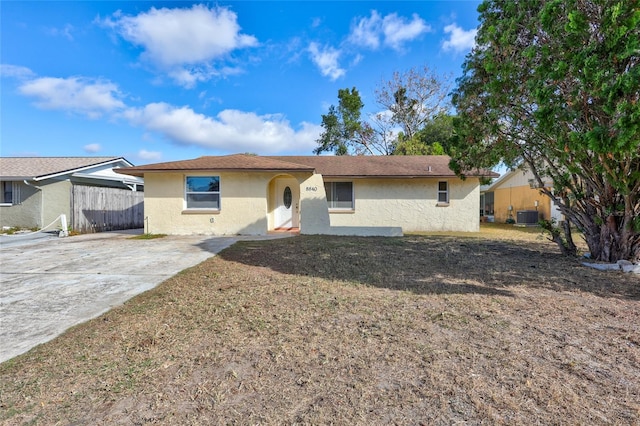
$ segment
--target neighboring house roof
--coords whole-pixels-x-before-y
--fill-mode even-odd
[[[116,165],[120,164],[128,167],[133,165],[122,157],[0,157],[0,178],[4,180],[32,180],[36,181],[50,178],[66,174],[71,174],[99,166],[110,164]]]
[[[496,187],[500,185],[510,176],[512,176],[513,170],[511,170],[501,175],[490,183],[489,184],[481,185],[480,190],[482,192],[489,192],[494,191]]]
[[[455,173],[449,168],[449,157],[445,156],[259,156],[243,154],[236,154],[227,156],[203,156],[195,159],[146,165],[117,170],[117,172],[134,176],[143,176],[144,173],[165,172],[221,170],[236,171],[301,171],[316,172],[327,177],[456,177]],[[471,176],[480,176],[497,177],[496,173],[486,170],[479,170],[466,175]]]
[[[482,185],[480,189],[481,192],[489,192],[494,191],[500,187],[513,178],[517,177],[520,175],[525,176],[529,179],[533,179],[533,174],[528,170],[519,167],[515,169],[510,170],[505,173],[488,185]],[[551,180],[547,178],[543,179],[545,184],[551,186],[552,184]]]

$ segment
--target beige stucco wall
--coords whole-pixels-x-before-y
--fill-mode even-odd
[[[329,211],[331,227],[361,226],[366,227],[401,227],[404,232],[450,231],[477,232],[479,228],[478,204],[479,200],[479,183],[477,179],[469,178],[464,181],[456,178],[444,179],[418,178],[414,179],[353,179],[355,208],[352,212]],[[449,181],[450,201],[448,206],[439,206],[437,202],[437,189],[438,181]]]
[[[325,234],[329,233],[330,221],[323,178],[321,174],[315,174],[303,180],[300,187],[301,203],[300,232],[304,234]]]
[[[301,234],[377,235],[400,235],[401,231],[408,232],[452,230],[474,232],[479,230],[478,204],[479,196],[479,187],[477,179],[448,179],[450,191],[450,204],[444,207],[436,205],[438,179],[354,179],[355,211],[347,213],[330,213],[327,204],[323,178],[320,174],[296,173],[289,175],[266,173],[213,172],[188,174],[190,175],[220,175],[221,211],[186,211],[184,202],[184,173],[150,173],[145,175],[145,232],[184,235],[188,234],[225,235],[241,234],[250,235],[262,235],[273,229],[276,179],[295,179],[299,184],[299,192],[294,190],[294,196],[299,196],[299,214],[299,226]]]
[[[265,235],[272,225],[274,204],[273,197],[274,179],[281,175],[267,172],[260,173],[224,172],[211,171],[204,173],[189,173],[189,176],[220,176],[221,206],[220,211],[189,211],[185,209],[184,192],[185,173],[145,174],[145,232],[184,235],[194,234],[213,235]],[[304,180],[307,174],[285,175],[300,182]]]

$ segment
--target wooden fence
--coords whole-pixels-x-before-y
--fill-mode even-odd
[[[71,203],[71,226],[74,231],[84,233],[91,233],[118,230],[143,228],[144,224],[144,193],[115,188],[99,187],[80,185],[73,185]]]

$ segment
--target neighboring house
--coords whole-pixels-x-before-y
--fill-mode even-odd
[[[262,156],[238,154],[226,156],[207,156],[189,160],[153,164],[116,170],[127,175],[145,177],[145,224],[147,233],[224,235],[229,234],[264,235],[271,231],[294,230],[304,234],[374,235],[400,235],[404,232],[437,231],[479,231],[479,220],[477,212],[480,176],[498,176],[491,171],[480,171],[462,180],[448,167],[449,157],[442,156]]]
[[[489,185],[481,186],[480,205],[480,214],[483,220],[505,223],[511,219],[518,224],[532,225],[537,224],[539,220],[554,218],[561,221],[561,215],[550,198],[541,193],[531,171],[519,169],[509,171]],[[551,188],[553,183],[546,181],[544,187]]]
[[[88,232],[112,229],[123,229],[136,226],[142,227],[143,195],[143,178],[120,175],[113,171],[113,167],[132,167],[131,163],[121,157],[0,157],[0,186],[2,190],[2,197],[0,205],[0,227],[43,228],[55,221],[61,214],[65,214],[69,225],[75,230],[82,232]]]

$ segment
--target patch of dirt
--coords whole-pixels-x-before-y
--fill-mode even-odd
[[[518,237],[517,231],[508,238],[439,235],[396,238],[358,238],[311,236],[238,244],[100,317],[72,329],[59,338],[0,365],[0,420],[4,424],[290,424],[294,423],[379,424],[637,424],[640,413],[640,278],[619,273],[605,273],[580,266],[579,260],[561,257],[549,242]]]

